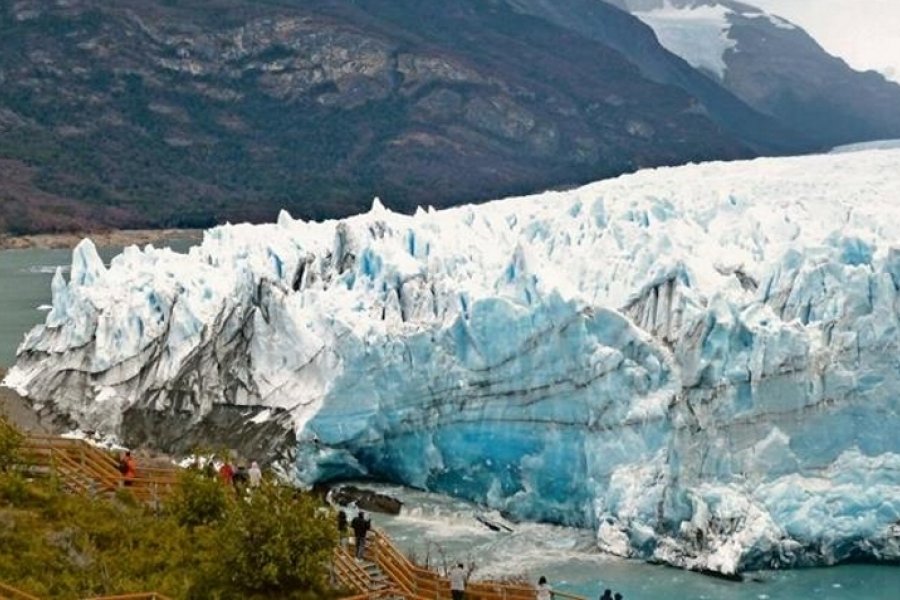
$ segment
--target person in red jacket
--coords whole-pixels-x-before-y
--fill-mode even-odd
[[[233,485],[234,470],[231,464],[226,460],[220,468],[219,471],[219,476],[223,483],[230,487]]]
[[[135,460],[132,456],[130,451],[126,451],[124,455],[120,460],[119,469],[123,476],[123,482],[125,486],[132,486],[136,477],[136,464]]]

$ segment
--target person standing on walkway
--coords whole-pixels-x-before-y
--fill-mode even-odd
[[[120,470],[123,475],[123,482],[126,487],[132,486],[136,477],[136,461],[132,456],[130,451],[126,451],[124,456],[120,462]]]
[[[344,510],[340,510],[337,515],[337,526],[339,534],[339,544],[341,548],[345,548],[345,541],[348,536],[347,534],[348,528],[348,520],[346,512]]]
[[[610,589],[606,589],[602,595],[601,595],[599,600],[614,600],[613,597],[612,592]]]
[[[262,478],[262,473],[260,468],[257,462],[253,461],[248,471],[249,484],[250,488],[257,488],[260,486]]]
[[[365,518],[365,514],[363,511],[359,511],[358,515],[351,521],[351,528],[353,529],[356,543],[356,558],[361,559],[364,557],[366,537],[371,525],[369,521]]]
[[[220,478],[222,482],[229,488],[233,486],[233,482],[234,470],[230,462],[226,459],[219,469],[218,473]]]
[[[464,600],[464,596],[466,581],[466,573],[462,563],[458,563],[455,567],[451,568],[449,572],[450,584],[452,600]]]
[[[236,492],[240,495],[246,490],[249,478],[248,470],[244,462],[239,463],[237,468],[233,475],[233,484]]]
[[[537,600],[552,600],[553,594],[552,588],[548,583],[546,577],[541,576],[538,583],[536,596]]]

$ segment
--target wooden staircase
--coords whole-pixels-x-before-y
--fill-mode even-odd
[[[332,568],[335,576],[335,583],[339,583],[344,587],[359,593],[350,597],[356,600],[371,599],[399,599],[405,597],[376,562],[369,560],[357,560],[347,549],[337,548],[334,553]]]
[[[120,488],[127,490],[138,500],[157,506],[173,491],[177,481],[178,468],[145,467],[138,464],[137,475],[127,488],[119,470],[117,457],[112,453],[98,448],[83,440],[40,434],[26,434],[22,452],[26,465],[26,470],[30,475],[38,477],[54,477],[67,491],[92,496],[114,496]]]
[[[336,578],[346,587],[359,593],[352,600],[374,600],[380,598],[415,600],[451,600],[451,595],[449,579],[435,572],[412,563],[395,545],[386,534],[376,528],[369,533],[363,561],[357,562],[346,549],[340,548],[335,551],[334,568]],[[465,592],[465,600],[536,600],[536,589],[529,585],[492,581],[478,581],[468,583]],[[586,600],[578,596],[554,591],[554,597],[572,600]]]

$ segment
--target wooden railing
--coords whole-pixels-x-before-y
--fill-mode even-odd
[[[38,598],[27,593],[7,585],[0,583],[0,600],[39,600]]]
[[[367,557],[378,565],[394,584],[396,589],[396,594],[414,600],[450,600],[451,596],[449,579],[435,572],[412,563],[394,544],[387,535],[375,528],[370,537]],[[537,597],[535,588],[529,585],[491,581],[470,582],[466,587],[465,596],[467,600],[533,600]],[[564,596],[572,600],[585,600],[577,596],[553,592],[558,596]]]
[[[97,448],[83,440],[65,438],[41,434],[28,434],[25,439],[22,454],[32,471],[39,472],[44,469],[48,475],[58,478],[62,484],[74,492],[92,495],[111,495],[121,488],[128,490],[137,500],[150,503],[160,503],[172,492],[177,481],[177,468],[144,467],[138,465],[137,476],[126,483],[117,466],[117,459],[113,454]]]
[[[148,593],[140,593],[120,595],[110,596],[94,597],[84,600],[171,600],[170,598],[161,594],[154,592]]]
[[[172,600],[166,596],[155,592],[139,593],[109,596],[93,597],[84,600]],[[0,600],[40,600],[39,598],[0,582]]]
[[[381,590],[373,592],[351,596],[343,597],[339,600],[378,600],[379,598],[390,597],[403,597],[403,595],[395,590],[391,589]]]
[[[338,582],[345,587],[365,595],[369,595],[371,582],[367,573],[344,548],[340,547],[335,549],[333,556],[333,568],[335,576]]]

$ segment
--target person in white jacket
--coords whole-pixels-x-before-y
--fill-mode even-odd
[[[255,488],[259,487],[262,478],[262,474],[258,464],[256,461],[253,461],[248,471],[248,475],[250,488]]]
[[[458,563],[457,565],[450,569],[449,574],[452,600],[464,600],[464,594],[466,582],[466,572],[462,563]]]
[[[548,584],[547,579],[543,576],[541,576],[538,583],[536,596],[537,600],[552,600],[553,594],[552,587]]]

